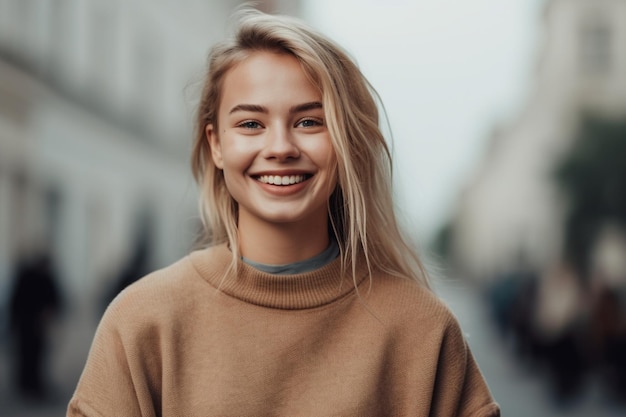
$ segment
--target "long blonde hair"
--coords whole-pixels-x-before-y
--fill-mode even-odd
[[[358,259],[364,259],[370,271],[375,268],[396,276],[413,278],[425,286],[430,287],[426,271],[418,256],[401,232],[396,218],[392,196],[392,163],[389,149],[379,126],[378,95],[346,52],[332,41],[295,18],[270,15],[251,9],[243,9],[238,16],[238,26],[233,37],[214,46],[209,56],[208,69],[198,107],[192,155],[192,171],[200,189],[200,211],[205,233],[201,243],[211,245],[229,242],[233,255],[233,268],[239,258],[237,232],[237,204],[226,188],[222,171],[214,165],[205,131],[207,124],[217,125],[217,116],[225,74],[235,65],[256,51],[270,51],[288,54],[296,58],[312,82],[321,89],[326,122],[337,159],[338,184],[331,197],[328,205],[330,224],[340,248],[344,270],[351,269],[354,279]]]

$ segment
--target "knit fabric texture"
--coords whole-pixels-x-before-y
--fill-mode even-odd
[[[499,416],[499,411],[473,358],[455,317],[435,295],[412,280],[393,277],[374,270],[370,278],[364,262],[359,263],[356,278],[342,272],[340,259],[314,271],[293,275],[271,275],[239,262],[237,277],[225,278],[225,272],[231,260],[231,252],[224,244],[193,253],[167,268],[152,273],[127,288],[110,304],[99,325],[82,375],[68,407],[67,416],[107,417],[318,416]]]

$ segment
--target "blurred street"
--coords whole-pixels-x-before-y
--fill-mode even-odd
[[[0,339],[0,417],[54,417],[65,416],[66,407],[75,387],[85,362],[98,319],[90,308],[77,308],[66,311],[62,318],[56,322],[50,332],[51,344],[48,359],[49,368],[44,371],[47,384],[48,391],[45,399],[35,401],[19,397],[15,383],[11,378],[14,365],[8,338]]]
[[[541,374],[525,369],[524,364],[519,362],[504,345],[495,332],[486,310],[486,305],[479,291],[460,282],[454,282],[450,280],[439,285],[438,292],[456,314],[467,336],[473,352],[496,399],[501,405],[503,415],[509,417],[558,417],[562,416],[583,417],[616,417],[625,415],[626,409],[610,405],[591,380],[582,396],[566,406],[555,404],[549,394],[549,389]],[[1,377],[0,408],[2,417],[59,417],[64,416],[66,404],[71,394],[83,364],[93,331],[94,320],[87,314],[72,314],[69,320],[59,326],[54,341],[52,379],[54,389],[49,402],[41,403],[24,403],[14,396],[14,391],[8,378],[8,372],[3,371]],[[0,357],[0,369],[7,370],[10,364],[6,345],[2,345]]]
[[[626,408],[612,407],[591,380],[582,396],[569,404],[559,405],[552,400],[547,382],[541,373],[526,368],[524,363],[520,362],[503,343],[501,338],[496,334],[495,329],[487,311],[487,304],[480,292],[475,288],[451,280],[440,284],[438,292],[456,314],[467,337],[475,357],[496,400],[500,404],[503,417],[559,417],[563,416],[580,417],[617,417],[626,415]]]

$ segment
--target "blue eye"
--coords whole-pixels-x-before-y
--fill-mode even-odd
[[[314,127],[323,126],[323,121],[318,119],[303,119],[297,123],[297,126],[300,126],[306,128]]]
[[[261,127],[260,123],[259,123],[255,121],[246,121],[237,125],[237,127],[241,127],[247,129],[257,129]]]

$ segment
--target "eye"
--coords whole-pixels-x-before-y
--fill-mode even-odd
[[[238,124],[235,126],[240,127],[246,129],[258,129],[262,127],[260,123],[256,121],[248,120],[250,121],[245,121]]]
[[[324,124],[323,120],[322,119],[312,118],[306,118],[301,120],[295,125],[298,127],[302,127],[307,128],[323,126]]]

